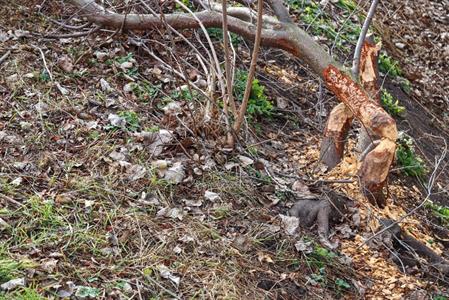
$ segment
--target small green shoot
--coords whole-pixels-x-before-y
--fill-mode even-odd
[[[400,117],[404,114],[406,110],[404,106],[399,105],[399,100],[395,99],[387,90],[383,89],[382,88],[381,95],[381,101],[382,105],[384,108],[390,115]]]
[[[335,280],[335,284],[337,288],[337,289],[341,290],[342,289],[350,289],[351,285],[350,287],[350,284],[346,281],[342,279],[338,278]]]
[[[141,82],[134,84],[132,88],[134,95],[142,102],[146,103],[155,99],[159,93],[161,89],[161,85],[153,85],[147,81],[141,81]]]
[[[43,82],[47,82],[51,80],[49,73],[48,74],[47,70],[43,69],[40,74],[39,76],[39,80]]]
[[[400,70],[399,63],[395,60],[386,54],[382,53],[381,53],[379,57],[379,68],[381,72],[388,75],[393,78],[395,78],[402,75],[402,71]]]
[[[126,122],[126,129],[129,131],[133,132],[137,131],[140,127],[139,122],[139,118],[136,112],[130,111],[122,111],[118,113],[118,116],[122,117]]]
[[[432,213],[441,220],[441,221],[445,226],[449,226],[449,207],[436,204],[429,200],[427,200],[426,203],[426,207],[432,210]]]
[[[357,7],[357,2],[353,0],[339,0],[337,4],[337,6],[341,6],[340,7],[349,11],[354,11]]]
[[[398,164],[401,166],[401,169],[406,175],[414,177],[423,177],[427,172],[426,168],[423,161],[415,152],[414,146],[412,138],[404,133],[400,133],[398,140],[398,143],[396,151],[396,156]]]

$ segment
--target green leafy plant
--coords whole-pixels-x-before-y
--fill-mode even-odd
[[[208,34],[211,38],[216,40],[223,41],[223,30],[219,28],[207,28],[206,30]],[[230,42],[235,46],[236,46],[244,41],[243,40],[242,37],[234,33],[230,32]]]
[[[46,71],[48,70],[43,69],[39,75],[39,80],[43,82],[47,82],[50,81],[50,76],[48,72]]]
[[[188,89],[177,89],[171,93],[169,98],[177,100],[193,101],[191,100],[197,99],[201,97],[198,91],[192,89],[191,91]]]
[[[87,298],[89,297],[95,299],[99,297],[101,293],[101,290],[97,288],[86,286],[79,286],[77,289],[75,296],[82,298]]]
[[[270,102],[265,94],[265,88],[257,79],[253,79],[252,86],[250,96],[248,102],[247,113],[250,120],[254,119],[256,117],[261,116],[270,117],[272,113],[273,107],[272,103]],[[241,70],[237,70],[235,75],[234,86],[234,95],[238,101],[242,101],[244,95],[248,74],[246,71]]]
[[[395,78],[402,75],[402,72],[399,66],[399,63],[395,60],[386,54],[385,53],[381,53],[379,57],[379,68],[382,73],[387,74],[391,77]]]
[[[322,268],[331,263],[336,256],[337,256],[334,252],[327,250],[327,249],[317,245],[310,254],[307,255],[307,259],[310,265],[320,268]]]
[[[335,280],[335,284],[338,290],[339,289],[349,289],[351,287],[349,283],[346,281],[342,279],[338,278]]]
[[[118,113],[118,116],[122,117],[126,122],[126,127],[129,131],[133,132],[137,131],[140,127],[139,120],[139,118],[136,112],[132,111],[122,111]]]
[[[436,204],[429,200],[427,200],[425,205],[426,205],[427,208],[431,209],[432,213],[441,220],[442,223],[447,226],[449,225],[449,207]]]
[[[133,92],[140,101],[144,102],[148,102],[156,98],[159,93],[161,89],[161,85],[153,85],[147,81],[142,81],[138,83],[135,83],[132,87]]]
[[[402,116],[405,112],[406,110],[404,106],[399,105],[399,101],[392,96],[387,90],[383,89],[382,88],[381,95],[381,101],[382,105],[384,108],[390,115],[395,116]]]
[[[405,79],[407,78],[400,77],[399,80],[400,85],[402,90],[407,94],[410,95],[411,93],[412,86],[409,80]]]
[[[428,173],[423,161],[415,152],[414,146],[412,138],[404,133],[400,133],[398,140],[398,143],[396,151],[396,156],[398,164],[401,166],[401,169],[406,175],[416,177],[421,177]]]

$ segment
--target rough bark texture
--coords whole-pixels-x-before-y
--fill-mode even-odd
[[[359,171],[362,191],[371,203],[379,205],[381,207],[385,207],[385,198],[383,192],[383,188],[386,182],[390,166],[393,160],[396,146],[397,132],[396,124],[393,118],[386,113],[379,104],[372,100],[364,90],[347,75],[332,65],[325,69],[324,74],[325,82],[328,87],[348,108],[354,115],[368,130],[381,137],[381,141],[372,151],[367,154],[362,163],[362,167]]]

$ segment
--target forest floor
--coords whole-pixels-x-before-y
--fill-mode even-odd
[[[192,95],[181,88],[184,83],[172,74],[172,70],[149,54],[153,53],[173,67],[177,60],[190,65],[186,70],[190,78],[198,83],[205,78],[196,68],[198,60],[191,48],[178,37],[174,40],[159,32],[138,33],[150,48],[137,44],[135,35],[104,30],[81,37],[56,37],[70,32],[49,19],[64,21],[76,11],[67,4],[27,1],[0,6],[0,57],[10,51],[0,66],[0,299],[364,299],[449,299],[448,278],[419,266],[406,268],[393,262],[389,247],[366,241],[378,230],[380,218],[397,220],[425,201],[423,207],[400,223],[402,229],[445,258],[449,260],[447,227],[449,223],[449,173],[447,168],[446,143],[449,137],[449,89],[448,7],[441,1],[420,0],[381,4],[374,27],[383,44],[382,85],[399,103],[406,110],[396,116],[399,129],[411,137],[417,157],[421,157],[424,168],[420,176],[412,177],[397,163],[391,171],[388,204],[385,210],[372,206],[360,193],[356,175],[359,164],[355,150],[357,126],[350,131],[345,159],[334,169],[328,172],[319,160],[321,136],[326,119],[336,100],[300,61],[279,50],[263,49],[259,58],[255,85],[264,94],[255,105],[236,149],[230,152],[222,146],[223,126],[201,118],[205,104],[199,95]],[[360,27],[360,16],[368,4],[352,7],[349,0],[341,1],[288,1],[292,16],[342,61],[348,61]],[[292,230],[291,219],[284,216],[297,199],[295,192],[308,187],[326,196],[330,188],[356,202],[356,210],[331,230],[330,243],[320,243],[315,227]],[[249,67],[250,44],[233,35],[237,56],[237,66],[244,71]],[[185,34],[196,46],[205,35],[186,30]],[[221,46],[219,31],[209,31],[218,50]],[[79,26],[83,20],[74,18],[70,24]]]

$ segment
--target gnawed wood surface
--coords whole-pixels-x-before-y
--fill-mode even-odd
[[[333,109],[329,115],[325,130],[320,152],[320,159],[331,169],[337,165],[341,160],[343,158],[345,142],[347,134],[352,122],[353,117],[351,112],[344,103],[340,103]]]
[[[381,137],[381,142],[363,159],[362,166],[359,172],[361,183],[361,188],[371,203],[379,205],[381,207],[385,207],[385,199],[383,193],[383,188],[385,185],[390,167],[393,160],[396,147],[397,131],[395,120],[383,110],[381,106],[369,97],[369,96],[362,88],[347,75],[334,66],[330,65],[324,72],[325,83],[328,87],[347,107],[361,122],[368,130]]]

